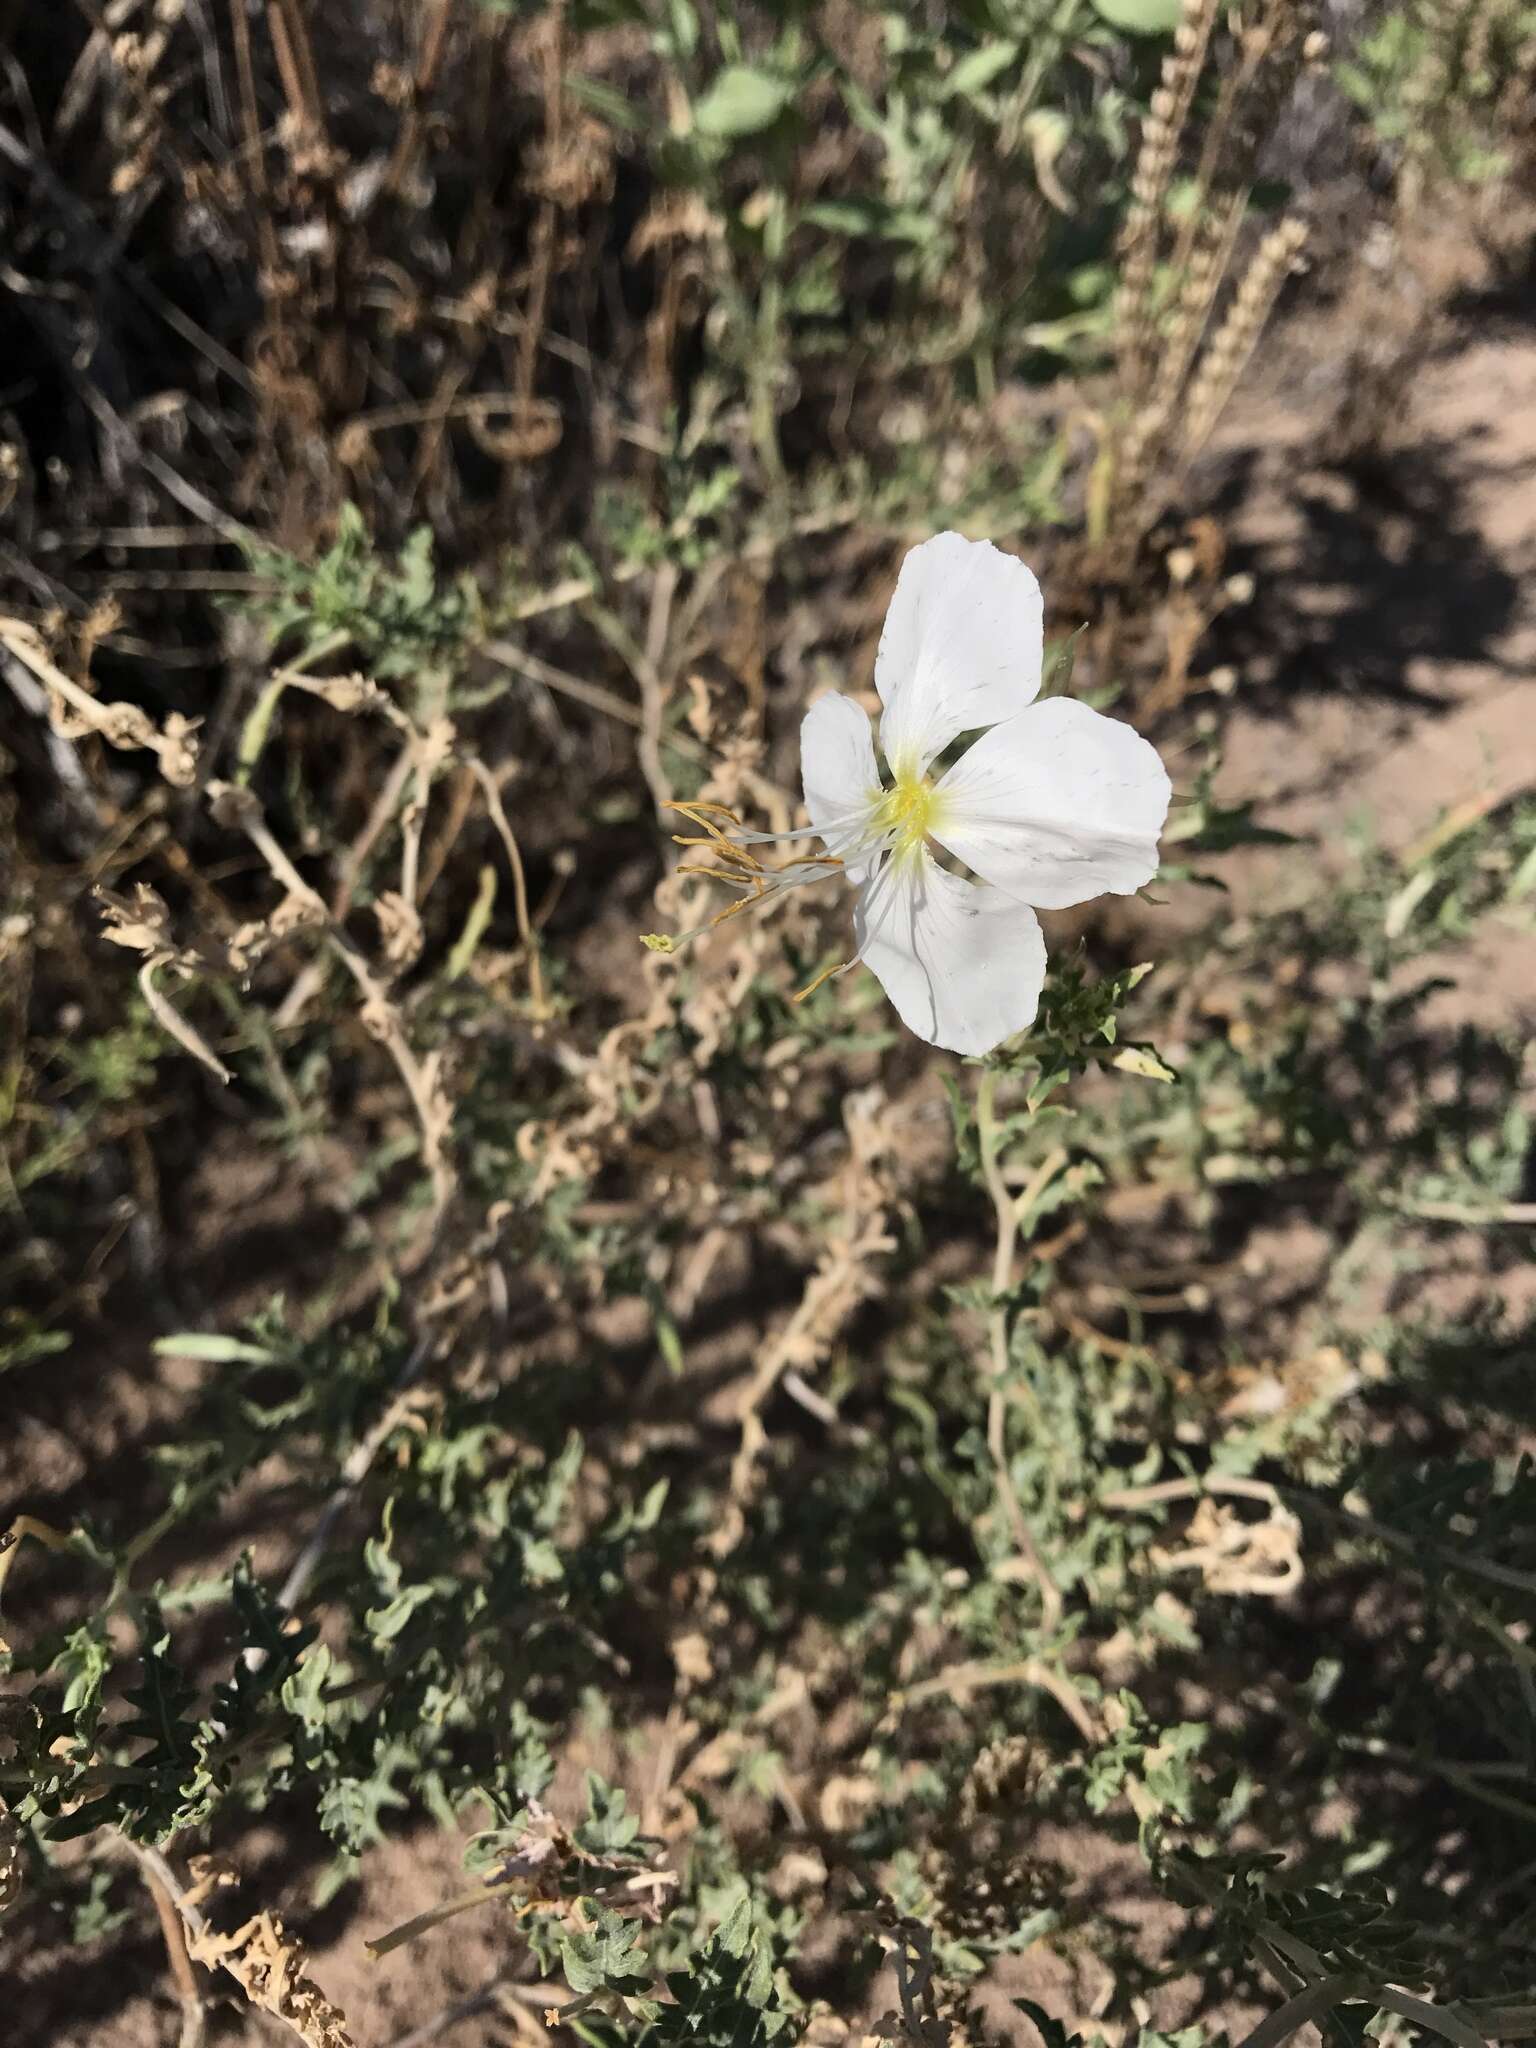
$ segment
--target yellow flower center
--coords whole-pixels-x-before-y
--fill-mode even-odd
[[[936,786],[924,775],[897,770],[893,786],[882,793],[875,810],[874,822],[877,832],[894,834],[891,851],[895,858],[914,858],[937,827],[939,815],[944,806]]]

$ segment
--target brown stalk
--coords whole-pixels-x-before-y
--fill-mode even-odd
[[[637,752],[642,773],[660,818],[671,804],[672,794],[659,749],[666,706],[665,651],[668,643],[671,608],[679,577],[675,565],[667,562],[657,573],[653,587],[645,645],[638,644],[620,617],[606,605],[593,601],[589,608],[594,624],[623,660],[637,683],[641,699]]]
[[[254,2009],[271,2015],[309,2048],[353,2048],[343,2016],[308,1976],[302,1945],[288,1937],[280,1921],[269,1912],[258,1913],[231,1934],[216,1932],[200,1907],[217,1885],[232,1881],[226,1876],[210,1872],[189,1888],[183,1887],[164,1853],[148,1844],[128,1844],[148,1877],[152,1876],[180,1919],[185,1955],[234,1977]]]
[[[535,1020],[544,1021],[550,1013],[543,980],[542,965],[537,935],[530,917],[525,871],[519,847],[503,805],[497,780],[486,766],[476,758],[467,765],[481,785],[492,820],[505,849],[513,879],[515,915],[520,938],[528,960],[530,1002]]]
[[[891,1695],[888,1713],[894,1717],[930,1699],[948,1698],[963,1707],[978,1691],[1021,1684],[1045,1691],[1061,1708],[1087,1743],[1096,1745],[1104,1740],[1104,1731],[1097,1725],[1084,1699],[1063,1673],[1034,1658],[996,1665],[970,1660],[951,1666],[928,1678]]]
[[[416,163],[422,134],[422,105],[433,89],[441,61],[453,0],[435,0],[424,27],[406,97],[401,123],[384,182],[386,189],[397,192]]]
[[[1187,0],[1144,125],[1132,180],[1132,197],[1120,238],[1122,273],[1116,301],[1123,386],[1132,391],[1144,381],[1150,353],[1153,318],[1150,298],[1167,196],[1218,9],[1216,0]]]
[[[1307,228],[1299,220],[1289,218],[1270,231],[1260,244],[1242,278],[1232,304],[1213,338],[1190,387],[1184,415],[1180,468],[1187,467],[1204,444],[1233,391],[1284,282],[1307,240]]]
[[[313,138],[323,143],[329,139],[318,75],[303,9],[303,0],[268,0],[268,26],[284,88],[294,115]]]
[[[1150,404],[1162,420],[1177,402],[1204,337],[1243,222],[1248,195],[1245,187],[1213,202],[1211,216],[1183,266],[1182,282],[1174,318],[1160,348]]]
[[[1195,362],[1228,270],[1246,207],[1256,154],[1299,63],[1312,15],[1306,0],[1273,0],[1255,25],[1239,32],[1236,60],[1225,73],[1203,135],[1188,209],[1167,260],[1179,290],[1168,333],[1159,338],[1151,291],[1162,242],[1167,195],[1218,10],[1206,0],[1189,0],[1144,129],[1132,185],[1132,203],[1121,238],[1122,282],[1117,296],[1122,392],[1136,414],[1121,443],[1110,490],[1122,515],[1141,500],[1151,474],[1163,458],[1174,409]],[[1150,511],[1121,545],[1132,544],[1151,522]]]
[[[252,185],[257,197],[265,201],[268,189],[249,24],[243,0],[229,0],[228,6],[240,94],[241,118]],[[269,268],[276,254],[275,236],[269,213],[263,205],[257,212],[265,243],[270,243]]]
[[[175,1903],[175,1892],[168,1886],[162,1873],[165,1867],[162,1857],[147,1855],[142,1847],[125,1839],[125,1845],[135,1859],[157,1915],[171,1975],[182,2013],[178,2048],[199,2048],[205,2037],[206,2017],[202,1995],[188,1951],[185,1928]]]
[[[519,346],[515,388],[525,402],[532,399],[539,346],[543,333],[553,267],[558,208],[554,195],[545,193],[535,227],[529,272],[530,280],[524,311],[525,323]],[[563,136],[563,70],[565,46],[564,0],[557,0],[551,10],[544,45],[544,146],[551,164],[557,159]]]

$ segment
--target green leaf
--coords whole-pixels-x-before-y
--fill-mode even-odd
[[[1044,682],[1040,691],[1040,696],[1063,695],[1070,693],[1079,642],[1087,627],[1085,622],[1060,641],[1048,643]]]
[[[562,1940],[560,1949],[562,1965],[570,1988],[580,1996],[611,1988],[622,1992],[646,1989],[650,1981],[644,1949],[634,1928],[613,1911],[598,1907],[594,1900],[581,1902],[596,1922],[593,1932],[572,1934]]]
[[[587,1817],[575,1830],[574,1840],[584,1853],[601,1858],[611,1857],[629,1850],[639,1834],[639,1819],[627,1811],[627,1796],[623,1788],[611,1786],[595,1772],[589,1770],[586,1775]]]
[[[1010,39],[982,46],[969,52],[956,63],[946,77],[941,92],[941,97],[972,97],[983,90],[1017,58],[1019,45]]]
[[[654,1309],[654,1324],[658,1348],[670,1374],[675,1378],[682,1374],[685,1362],[682,1341],[675,1321],[659,1300]]]
[[[760,2011],[768,2006],[773,1994],[773,1959],[768,1943],[762,1939],[752,1944],[748,1968],[742,1984],[743,1995],[749,2005]]]
[[[628,99],[623,93],[603,81],[574,73],[565,77],[562,82],[566,92],[589,107],[612,125],[632,131],[639,131],[648,124],[643,106]]]
[[[1220,804],[1203,791],[1194,801],[1181,807],[1162,835],[1164,844],[1185,844],[1205,853],[1217,853],[1248,845],[1292,845],[1300,843],[1295,835],[1258,824],[1253,817],[1254,805],[1246,801],[1231,805]]]
[[[1177,1072],[1171,1067],[1150,1047],[1138,1045],[1126,1045],[1114,1057],[1110,1064],[1117,1070],[1164,1083],[1175,1083],[1178,1078]]]
[[[72,1341],[68,1332],[29,1327],[16,1336],[6,1334],[19,1326],[19,1318],[7,1311],[5,1329],[0,1330],[0,1374],[7,1371],[68,1350]]]
[[[231,1363],[240,1362],[257,1364],[274,1362],[275,1354],[265,1347],[249,1343],[224,1334],[187,1332],[156,1339],[153,1348],[159,1356],[181,1357],[216,1363]]]
[[[67,1680],[62,1703],[63,1713],[84,1721],[83,1734],[92,1733],[100,1707],[103,1684],[112,1666],[112,1654],[104,1633],[104,1622],[98,1617],[72,1632],[55,1658],[52,1669]]]
[[[760,69],[744,65],[729,65],[718,75],[694,108],[694,127],[704,135],[726,139],[758,133],[770,127],[794,98],[793,84]]]
[[[557,1547],[549,1538],[541,1536],[523,1537],[522,1546],[523,1570],[529,1582],[537,1587],[558,1584],[564,1575],[564,1563]]]
[[[310,1732],[318,1732],[325,1724],[329,1710],[323,1695],[330,1680],[332,1664],[331,1652],[321,1643],[315,1646],[283,1683],[280,1694],[283,1706],[297,1717]]]
[[[720,1944],[731,1957],[739,1959],[746,1955],[752,1939],[752,1909],[750,1892],[744,1880],[738,1880],[732,1891],[733,1895],[729,1906],[722,1914],[718,1937]]]
[[[874,236],[921,245],[933,240],[938,231],[938,222],[932,215],[911,207],[896,207],[874,198],[846,199],[819,199],[805,208],[802,217],[808,222],[844,236]]]
[[[689,0],[667,0],[668,31],[672,49],[676,56],[686,59],[694,54],[699,42],[699,26],[697,14]]]
[[[341,1776],[325,1788],[318,1805],[317,1817],[323,1830],[345,1849],[355,1854],[383,1840],[381,1817],[386,1810],[405,1807],[410,1802],[382,1774],[369,1780]]]
[[[1096,12],[1112,26],[1130,34],[1145,35],[1170,34],[1176,26],[1182,11],[1181,0],[1091,0]]]
[[[433,1599],[436,1589],[430,1582],[404,1587],[388,1605],[367,1610],[364,1618],[375,1642],[381,1644],[391,1641],[399,1635],[417,1609]]]
[[[191,1749],[191,1732],[185,1721],[194,1696],[192,1687],[171,1654],[169,1634],[162,1629],[157,1609],[146,1602],[147,1633],[142,1650],[142,1683],[125,1691],[125,1702],[138,1711],[118,1725],[119,1735],[141,1737],[156,1747],[139,1761],[160,1768],[178,1766]]]

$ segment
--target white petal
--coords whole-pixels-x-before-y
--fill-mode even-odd
[[[1039,586],[1029,567],[986,542],[972,542],[955,533],[943,533],[908,552],[887,615],[876,660],[875,681],[885,708],[881,726],[881,747],[898,775],[919,774],[958,734],[992,725],[1021,711],[1036,697],[1041,680],[1043,609]]]
[[[801,726],[802,773],[805,801],[812,823],[833,854],[846,857],[867,833],[870,813],[882,798],[881,781],[875,758],[870,717],[848,696],[831,692],[818,699],[806,713]]]
[[[1045,942],[1033,911],[998,891],[951,875],[924,852],[917,857],[888,861],[862,893],[855,922],[863,959],[875,973],[908,1029],[928,1042],[961,1053],[982,1054],[1027,1027],[1035,1017],[1046,966]]]
[[[1157,844],[1171,796],[1168,776],[1154,748],[1127,725],[1073,700],[1057,698],[1040,703],[982,735],[938,783],[932,835],[980,876],[1018,899],[1042,908],[1063,908],[1105,893],[1130,894],[1150,880],[1158,865]]]

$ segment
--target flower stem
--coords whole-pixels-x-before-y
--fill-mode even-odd
[[[986,1441],[995,1472],[999,1499],[1021,1557],[1040,1594],[1046,1629],[1055,1630],[1062,1613],[1062,1597],[1025,1517],[1009,1469],[1005,1438],[1008,1390],[1005,1384],[1009,1366],[1009,1332],[1006,1299],[1014,1284],[1019,1208],[1004,1180],[1000,1158],[1000,1133],[996,1110],[996,1070],[982,1068],[976,1094],[977,1131],[983,1177],[997,1219],[992,1275],[993,1303],[988,1315],[989,1367]],[[1034,1390],[1021,1381],[1027,1391],[1037,1432],[1043,1433],[1044,1417]]]

